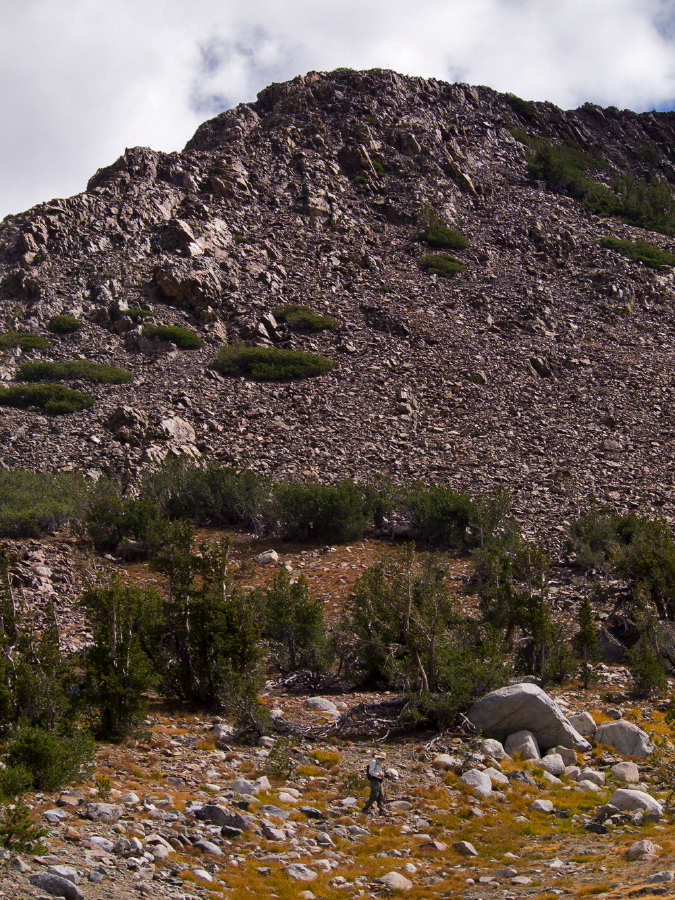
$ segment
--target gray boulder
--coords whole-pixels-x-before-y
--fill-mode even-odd
[[[538,760],[537,765],[553,776],[558,776],[564,774],[565,770],[565,765],[561,756],[556,753],[549,753],[543,759]]]
[[[498,761],[503,760],[507,755],[507,754],[502,743],[493,739],[488,738],[483,740],[479,743],[479,749],[485,754]]]
[[[574,729],[580,733],[584,738],[592,738],[596,731],[597,725],[592,715],[587,712],[582,712],[569,718],[570,723]]]
[[[662,810],[661,805],[657,800],[647,793],[640,791],[621,788],[616,790],[609,801],[611,805],[624,812],[632,812],[641,810],[650,813],[655,813],[661,816]]]
[[[595,741],[600,744],[605,744],[611,747],[619,753],[623,755],[645,758],[654,750],[647,734],[635,724],[622,720],[599,725],[595,735]]]
[[[486,798],[492,793],[492,782],[489,775],[481,771],[475,769],[471,769],[461,776],[459,782],[471,787],[476,795],[481,798]]]
[[[29,883],[41,890],[55,897],[65,898],[63,900],[83,900],[84,896],[78,886],[66,878],[46,872],[39,872],[29,877]]]
[[[468,718],[484,735],[503,742],[509,735],[522,730],[530,730],[535,736],[540,748],[545,751],[558,745],[587,751],[591,746],[572,726],[558,705],[540,688],[533,684],[519,683],[494,691],[474,703],[468,713]]]
[[[87,805],[84,815],[84,817],[95,821],[117,821],[124,813],[123,807],[119,805],[102,802],[95,802]]]
[[[508,736],[504,746],[508,755],[512,757],[517,754],[524,760],[538,760],[541,755],[539,747],[535,736],[529,730],[522,730]]]
[[[615,777],[627,783],[635,784],[639,783],[640,777],[638,766],[633,762],[625,761],[613,765],[611,771]]]

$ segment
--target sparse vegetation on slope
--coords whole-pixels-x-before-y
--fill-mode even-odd
[[[299,330],[305,330],[313,332],[328,330],[333,330],[339,326],[338,320],[331,316],[317,314],[308,306],[296,304],[283,304],[273,308],[273,315],[279,320]]]
[[[52,333],[61,335],[74,333],[83,327],[83,323],[74,317],[69,315],[62,314],[54,316],[47,322],[46,329]]]
[[[46,337],[28,332],[14,331],[8,331],[0,334],[0,349],[20,348],[26,350],[32,349],[41,350],[50,349],[53,345]]]
[[[197,333],[190,329],[178,326],[146,325],[143,329],[143,335],[148,338],[157,338],[162,341],[172,343],[183,350],[197,349],[203,345],[203,342]]]
[[[61,415],[76,412],[90,407],[95,403],[95,398],[85,393],[56,384],[39,384],[19,385],[8,387],[0,387],[0,405],[24,408],[35,406],[53,415]]]
[[[607,237],[600,240],[601,246],[615,251],[628,258],[639,261],[652,268],[659,268],[675,265],[675,255],[652,244],[642,241],[634,241],[612,237]]]
[[[332,370],[335,365],[333,361],[321,356],[306,352],[272,347],[239,347],[226,345],[221,348],[213,364],[221,374],[232,376],[247,375],[255,380],[266,381],[286,381],[321,376]]]
[[[46,361],[32,361],[21,364],[18,368],[15,377],[16,381],[27,381],[31,382],[47,380],[84,380],[96,383],[117,384],[130,383],[134,378],[133,373],[125,369],[112,365],[93,362],[89,360],[73,360],[60,362]]]
[[[463,262],[448,254],[442,253],[424,255],[420,261],[422,268],[430,274],[434,274],[443,277],[449,277],[464,270],[465,266]]]

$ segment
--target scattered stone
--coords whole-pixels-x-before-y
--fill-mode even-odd
[[[502,743],[493,739],[488,738],[481,741],[478,746],[480,750],[486,755],[491,757],[495,760],[500,762],[508,756]]]
[[[655,873],[645,879],[645,882],[649,884],[656,884],[669,882],[675,879],[675,872],[671,870],[663,871],[664,872]]]
[[[640,791],[628,789],[617,789],[610,799],[610,803],[619,810],[631,812],[641,810],[650,813],[655,813],[662,814],[662,809],[660,803],[648,794]]]
[[[260,564],[265,565],[276,564],[279,560],[279,555],[275,550],[271,549],[266,551],[265,551],[258,556],[257,560]]]
[[[628,761],[624,761],[614,765],[611,770],[615,777],[620,780],[630,784],[635,784],[639,783],[640,777],[638,766],[634,762]]]
[[[338,710],[334,702],[321,697],[312,697],[305,700],[305,705],[306,707],[322,713],[338,714]]]
[[[522,730],[509,735],[506,740],[504,746],[506,752],[512,757],[517,755],[524,760],[539,760],[541,755],[535,736],[529,730]]]
[[[96,802],[87,805],[83,816],[94,821],[101,821],[105,822],[116,821],[124,814],[124,810],[122,806],[103,802]]]
[[[392,871],[378,879],[381,883],[393,890],[402,890],[407,891],[413,889],[413,882],[400,873]]]
[[[432,767],[446,771],[452,771],[458,773],[461,771],[462,764],[460,759],[457,758],[448,754],[438,754],[432,762]]]
[[[554,806],[551,800],[544,799],[537,799],[531,803],[529,807],[530,811],[540,812],[544,813],[549,814],[554,812]]]
[[[297,863],[293,863],[286,866],[284,870],[289,877],[295,881],[310,882],[317,878],[317,873],[305,865]]]
[[[564,774],[565,770],[565,764],[560,754],[549,752],[546,756],[538,760],[536,764],[550,774],[554,776],[558,776]]]
[[[597,725],[592,715],[586,711],[569,717],[569,722],[576,731],[584,737],[589,739],[593,737],[596,731]]]

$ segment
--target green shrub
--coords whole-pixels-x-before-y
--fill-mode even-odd
[[[123,384],[133,381],[134,377],[133,373],[125,369],[113,365],[97,363],[87,360],[73,360],[60,362],[46,361],[32,361],[24,363],[17,369],[15,380],[32,382],[46,380],[72,380],[77,379],[86,380],[96,383]]]
[[[181,349],[196,349],[202,346],[203,342],[197,333],[192,330],[178,326],[145,325],[143,329],[142,334],[150,339],[156,337],[163,341],[173,343]]]
[[[460,272],[465,268],[464,263],[448,254],[442,253],[424,255],[420,261],[423,269],[431,274],[435,274],[444,277],[449,277]]]
[[[371,161],[374,169],[379,177],[383,177],[386,173],[386,169],[384,165],[380,160],[373,158]]]
[[[114,493],[98,498],[86,512],[87,530],[97,551],[101,553],[111,552],[130,560],[140,561],[152,557],[162,545],[169,527],[169,521],[160,514],[159,507],[149,499],[123,498]]]
[[[0,405],[22,408],[34,406],[42,409],[46,412],[55,415],[67,414],[89,408],[94,404],[95,398],[85,393],[56,384],[20,385],[5,388],[0,385]]]
[[[631,259],[640,261],[651,268],[659,268],[675,265],[675,255],[652,244],[642,241],[632,241],[611,237],[607,237],[601,240],[601,246],[615,251]]]
[[[621,516],[608,507],[604,507],[594,504],[588,512],[580,517],[571,524],[568,532],[567,551],[575,553],[577,564],[587,570],[596,569],[606,573],[616,564],[627,544],[631,542],[639,525],[639,519],[635,514]]]
[[[265,612],[263,635],[270,647],[276,663],[282,671],[293,671],[302,668],[317,672],[324,671],[329,658],[322,601],[310,599],[307,580],[302,576],[293,583],[286,569],[281,569],[262,596],[262,602]]]
[[[640,698],[647,698],[664,694],[668,687],[668,675],[659,653],[653,646],[647,634],[643,634],[638,643],[629,653],[629,659],[633,693]]]
[[[337,485],[305,484],[294,482],[283,482],[274,485],[274,518],[281,534],[286,540],[337,543],[353,541],[363,536],[372,523],[372,504],[369,489],[346,478]]]
[[[29,726],[18,726],[10,734],[5,751],[5,759],[8,765],[24,767],[30,773],[32,789],[54,791],[70,783],[82,780],[90,770],[93,759],[95,746],[93,738],[88,731],[73,729],[69,735],[61,735],[41,728]]]
[[[153,679],[149,660],[141,646],[140,635],[142,621],[159,617],[160,599],[154,590],[143,590],[131,584],[125,584],[118,575],[106,583],[90,587],[84,593],[81,601],[85,611],[86,621],[92,632],[92,642],[83,655],[85,674],[82,696],[92,716],[95,734],[102,739],[120,741],[139,726],[146,710],[142,695],[152,685]]]
[[[162,515],[174,519],[190,518],[197,522],[224,526],[239,525],[261,532],[268,523],[268,511],[272,490],[271,479],[249,470],[237,471],[231,468],[212,464],[203,469],[183,459],[167,461],[159,470],[146,476],[142,486],[142,496],[157,505]]]
[[[73,473],[52,474],[31,472],[19,469],[10,471],[0,470],[0,535],[7,537],[37,537],[42,534],[54,532],[68,523],[75,522],[82,518],[89,502],[90,485],[80,475]]]
[[[535,178],[545,181],[548,187],[556,191],[566,191],[576,198],[584,199],[595,189],[599,190],[603,195],[611,193],[607,188],[592,181],[587,173],[601,170],[607,167],[605,162],[588,155],[573,141],[567,141],[560,145],[543,144],[530,160],[528,168],[531,175]]]
[[[426,486],[419,481],[409,486],[403,493],[403,506],[417,532],[420,539],[438,546],[453,548],[465,548],[470,546],[472,539],[468,529],[472,520],[473,507],[471,499],[468,494],[456,492],[449,487],[441,485]]]
[[[441,224],[427,226],[418,236],[418,239],[434,247],[446,249],[459,250],[463,250],[467,248],[469,244],[468,239],[461,233]]]
[[[31,785],[32,778],[29,772],[22,766],[10,766],[0,771],[0,797],[2,801],[0,805],[0,845],[7,850],[42,855],[45,851],[39,840],[47,833],[46,829],[35,824],[30,807],[25,803],[24,796]]]
[[[155,313],[150,310],[143,309],[137,308],[129,308],[123,313],[134,321],[137,321],[145,318],[149,318],[154,317]]]
[[[296,304],[285,304],[274,307],[273,313],[276,318],[300,330],[305,330],[316,332],[335,329],[339,325],[338,320],[331,316],[320,315],[314,312],[310,307]]]
[[[287,349],[264,347],[238,347],[226,345],[220,349],[213,364],[216,369],[223,374],[232,376],[246,375],[255,380],[268,381],[285,381],[320,376],[332,370],[336,364],[331,360],[310,353]]]
[[[507,93],[505,96],[505,100],[514,111],[522,117],[529,120],[535,115],[536,111],[534,104],[530,101],[525,100],[512,93]]]
[[[74,317],[69,315],[55,315],[47,323],[46,327],[49,332],[56,334],[69,334],[78,331],[84,324]]]
[[[9,349],[18,347],[22,349],[35,349],[40,350],[49,349],[53,346],[51,341],[40,335],[36,335],[28,332],[8,331],[0,334],[0,349]]]

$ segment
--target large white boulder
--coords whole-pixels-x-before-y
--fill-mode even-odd
[[[591,746],[571,724],[558,705],[538,686],[527,683],[519,683],[491,692],[473,704],[467,715],[472,724],[480,729],[483,735],[503,742],[509,735],[522,730],[529,730],[534,734],[541,750],[545,751],[557,745],[588,751]]]
[[[595,742],[610,746],[620,754],[640,758],[645,758],[654,750],[647,734],[635,724],[621,720],[600,725],[595,734]]]
[[[610,799],[609,803],[621,811],[631,812],[641,810],[650,813],[656,813],[660,815],[662,811],[661,803],[650,795],[644,792],[635,790],[621,788],[616,790]]]

